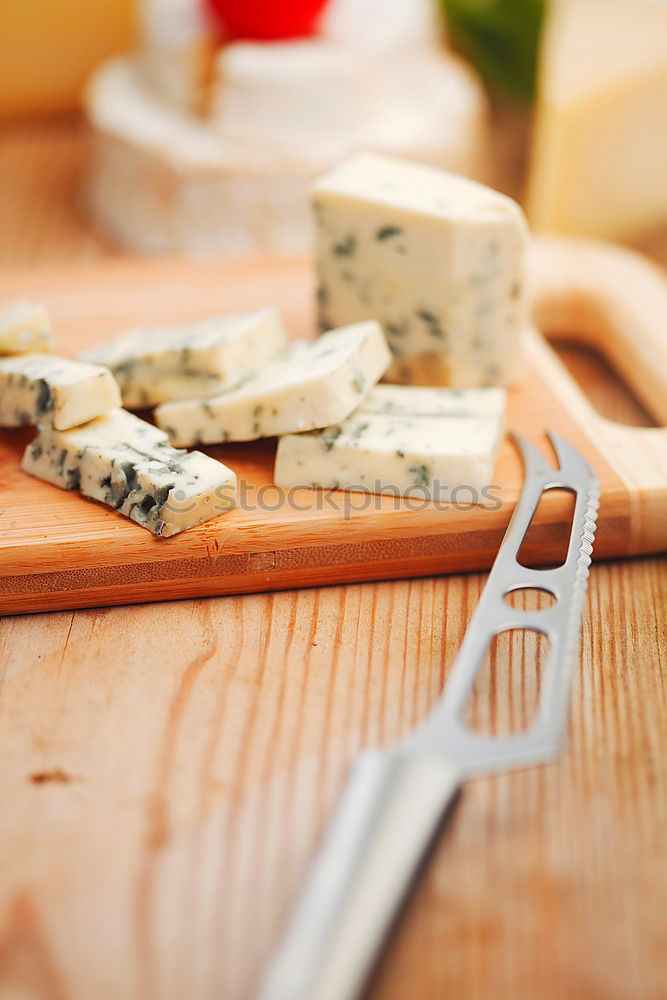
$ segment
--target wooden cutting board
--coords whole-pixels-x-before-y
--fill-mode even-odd
[[[393,498],[303,490],[295,503],[278,503],[271,485],[275,443],[271,441],[206,449],[232,467],[246,484],[244,508],[172,539],[158,539],[111,510],[32,479],[20,470],[20,458],[33,431],[0,431],[0,613],[64,609],[464,571],[490,567],[521,488],[521,466],[511,442],[505,441],[494,478],[500,503],[462,509],[397,509]],[[44,301],[53,316],[62,353],[73,354],[131,325],[194,319],[215,312],[279,305],[292,336],[310,335],[313,275],[307,262],[198,262],[163,259],[150,261],[116,260],[0,273],[0,302],[24,295]],[[535,241],[531,259],[535,324],[545,333],[589,343],[608,357],[658,423],[667,424],[667,285],[662,274],[635,253],[599,244],[552,239]],[[602,487],[596,558],[657,551],[667,548],[667,429],[623,427],[603,419],[592,407],[542,336],[531,332],[527,347],[527,376],[523,387],[510,393],[507,425],[552,454],[544,432],[552,427],[578,447],[596,469]],[[525,549],[526,560],[535,564],[552,562],[568,533],[569,504],[563,494],[545,495]]]

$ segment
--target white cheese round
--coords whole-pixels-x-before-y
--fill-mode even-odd
[[[360,150],[373,150],[422,161],[456,172],[480,177],[487,135],[486,98],[477,77],[455,57],[431,47],[403,60],[360,58],[359,52],[321,39],[311,42],[229,46],[221,57],[222,75],[209,120],[187,111],[187,86],[168,101],[158,87],[147,83],[145,58],[134,55],[109,61],[98,70],[87,92],[87,109],[95,134],[93,158],[84,195],[92,216],[105,234],[122,247],[143,253],[283,255],[306,253],[313,237],[308,203],[311,181],[344,157]],[[173,81],[182,79],[174,69]]]

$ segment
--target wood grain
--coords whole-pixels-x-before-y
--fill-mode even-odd
[[[205,449],[235,470],[241,489],[239,507],[228,515],[165,542],[107,508],[35,480],[21,471],[20,460],[29,435],[0,431],[0,613],[49,610],[243,592],[489,568],[522,488],[522,472],[514,446],[506,438],[493,477],[493,502],[479,506],[406,502],[360,494],[304,490],[296,497],[272,489],[275,444],[265,442]],[[279,306],[292,336],[311,335],[312,273],[306,262],[193,262],[169,259],[154,261],[123,260],[0,271],[0,300],[31,296],[45,303],[53,319],[61,352],[72,355],[136,324],[193,319],[217,312]],[[553,428],[579,449],[598,473],[601,497],[596,558],[667,549],[667,429],[619,427],[599,415],[542,339],[532,332],[527,340],[526,380],[509,394],[507,426],[552,453],[545,432]],[[579,241],[541,239],[532,246],[533,308],[541,329],[603,348],[658,419],[667,421],[667,355],[661,322],[667,313],[667,282],[637,254]],[[558,497],[547,494],[537,511],[530,561],[548,563],[569,531],[569,507]]]
[[[342,588],[8,620],[2,625],[0,659],[5,664],[0,725],[3,833],[0,862],[5,877],[0,903],[5,915],[3,977],[26,988],[36,973],[48,981],[46,996],[176,997],[248,997],[349,762],[361,746],[394,739],[424,715],[440,689],[483,581],[470,577]],[[634,573],[643,598],[630,593],[619,566],[599,566],[593,577],[567,755],[553,767],[471,783],[380,973],[375,996],[389,998],[450,996],[656,998],[665,994],[663,902],[667,885],[664,857],[665,787],[665,647],[657,605],[664,582],[659,563],[646,561]],[[511,679],[519,706],[531,688],[530,670],[514,649],[511,672],[480,708],[486,718],[499,714]],[[35,774],[60,777],[35,784]]]
[[[6,618],[0,631],[0,997],[28,1000],[246,1000],[302,875],[347,767],[359,747],[400,736],[424,714],[438,695],[484,580],[480,574]],[[592,571],[567,751],[555,766],[472,782],[406,913],[371,990],[372,1000],[519,1000],[661,1000],[667,993],[667,683],[664,557],[598,564]],[[85,256],[76,221],[67,225],[66,192],[55,186],[21,252],[36,259],[59,252]],[[64,147],[74,160],[80,138],[44,124],[19,129],[20,144],[33,135],[33,153],[20,161],[35,183],[45,180]],[[494,691],[480,691],[479,715],[494,720],[531,693],[520,650],[513,650]],[[594,379],[593,395],[604,393],[605,415],[637,422],[638,410],[598,369],[570,354],[570,366]],[[15,259],[14,236],[32,209],[17,197],[0,231],[0,254]],[[14,133],[6,134],[0,168],[15,156]]]

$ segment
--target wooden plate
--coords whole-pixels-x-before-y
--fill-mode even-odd
[[[444,510],[430,504],[412,510],[392,498],[305,490],[279,505],[271,483],[275,443],[270,441],[205,449],[235,469],[246,490],[244,508],[172,539],[158,539],[109,509],[32,479],[20,470],[21,453],[34,432],[0,432],[0,612],[5,614],[267,590],[478,569],[490,567],[521,488],[521,467],[512,444],[505,442],[494,478],[498,503]],[[194,319],[215,312],[277,304],[294,336],[308,335],[312,327],[312,274],[306,261],[225,263],[165,259],[148,261],[115,260],[0,273],[0,301],[25,296],[44,301],[53,316],[62,353],[71,355],[133,324]],[[667,286],[661,273],[636,254],[600,244],[555,239],[535,241],[531,259],[535,322],[542,331],[592,344],[609,358],[658,422],[667,424]],[[581,450],[597,471],[602,487],[596,558],[662,550],[667,546],[667,430],[620,427],[597,414],[541,335],[528,337],[526,383],[509,395],[508,426],[550,452],[544,431],[553,427]],[[541,503],[527,550],[528,562],[552,561],[568,531],[569,504],[557,493]]]

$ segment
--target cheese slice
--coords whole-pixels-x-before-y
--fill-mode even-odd
[[[667,4],[662,0],[561,0],[551,5],[541,47],[533,148],[527,199],[528,216],[534,229],[617,239],[634,238],[667,222]]]
[[[155,411],[158,425],[167,431],[173,444],[181,445],[249,440],[326,426],[348,416],[383,374],[390,362],[390,355],[380,326],[374,322],[366,322],[328,332],[316,341],[295,341],[283,353],[235,389],[203,401],[188,401],[164,404]]]
[[[104,415],[68,431],[50,433],[51,429],[41,424],[38,435],[25,450],[23,461],[24,470],[47,482],[68,490],[78,489],[81,481],[81,460],[86,449],[91,446],[115,449],[121,441],[138,454],[156,456],[169,455],[172,450],[165,432],[123,409],[115,408]]]
[[[62,430],[84,423],[120,405],[120,391],[112,375],[106,368],[48,354],[31,353],[0,359],[0,426],[13,427],[39,423],[49,423]]]
[[[474,394],[453,390],[450,400],[443,398],[443,391],[403,389],[407,393],[421,393],[417,400],[408,396],[402,401],[382,397],[381,386],[370,393],[366,403],[340,424],[309,433],[283,436],[279,441],[274,476],[276,484],[285,488],[307,486],[372,492],[432,500],[448,500],[465,506],[486,501],[503,433],[505,394],[503,390],[480,390]],[[397,396],[401,386],[392,390]]]
[[[376,317],[384,327],[394,359],[388,380],[407,383],[464,387],[515,384],[521,374],[521,343],[526,321],[526,301],[524,275],[527,230],[521,210],[514,201],[482,185],[429,167],[367,154],[350,159],[320,179],[312,189],[316,226],[316,262],[319,278],[318,304],[320,325],[324,328]]]
[[[19,300],[0,309],[0,354],[19,354],[34,351],[49,351],[53,349],[54,339],[52,325],[43,305],[25,300]]]
[[[472,417],[489,416],[502,419],[505,410],[507,394],[504,389],[498,387],[466,390],[380,384],[371,389],[358,408],[357,412],[401,416],[461,417],[474,416]]]
[[[210,396],[237,384],[286,346],[287,335],[277,310],[268,308],[258,311],[239,315],[216,317],[185,325],[134,330],[110,343],[89,351],[81,356],[86,361],[107,366],[112,372],[119,384],[124,406],[131,408],[152,406],[166,401]]]
[[[106,504],[157,535],[168,537],[222,515],[234,507],[236,492],[236,475],[223,464],[199,452],[189,453],[169,447],[166,434],[124,410],[117,409],[105,416],[67,431],[59,431],[49,427],[40,427],[38,435],[25,451],[22,466],[27,473],[65,489],[80,491],[82,495]]]

